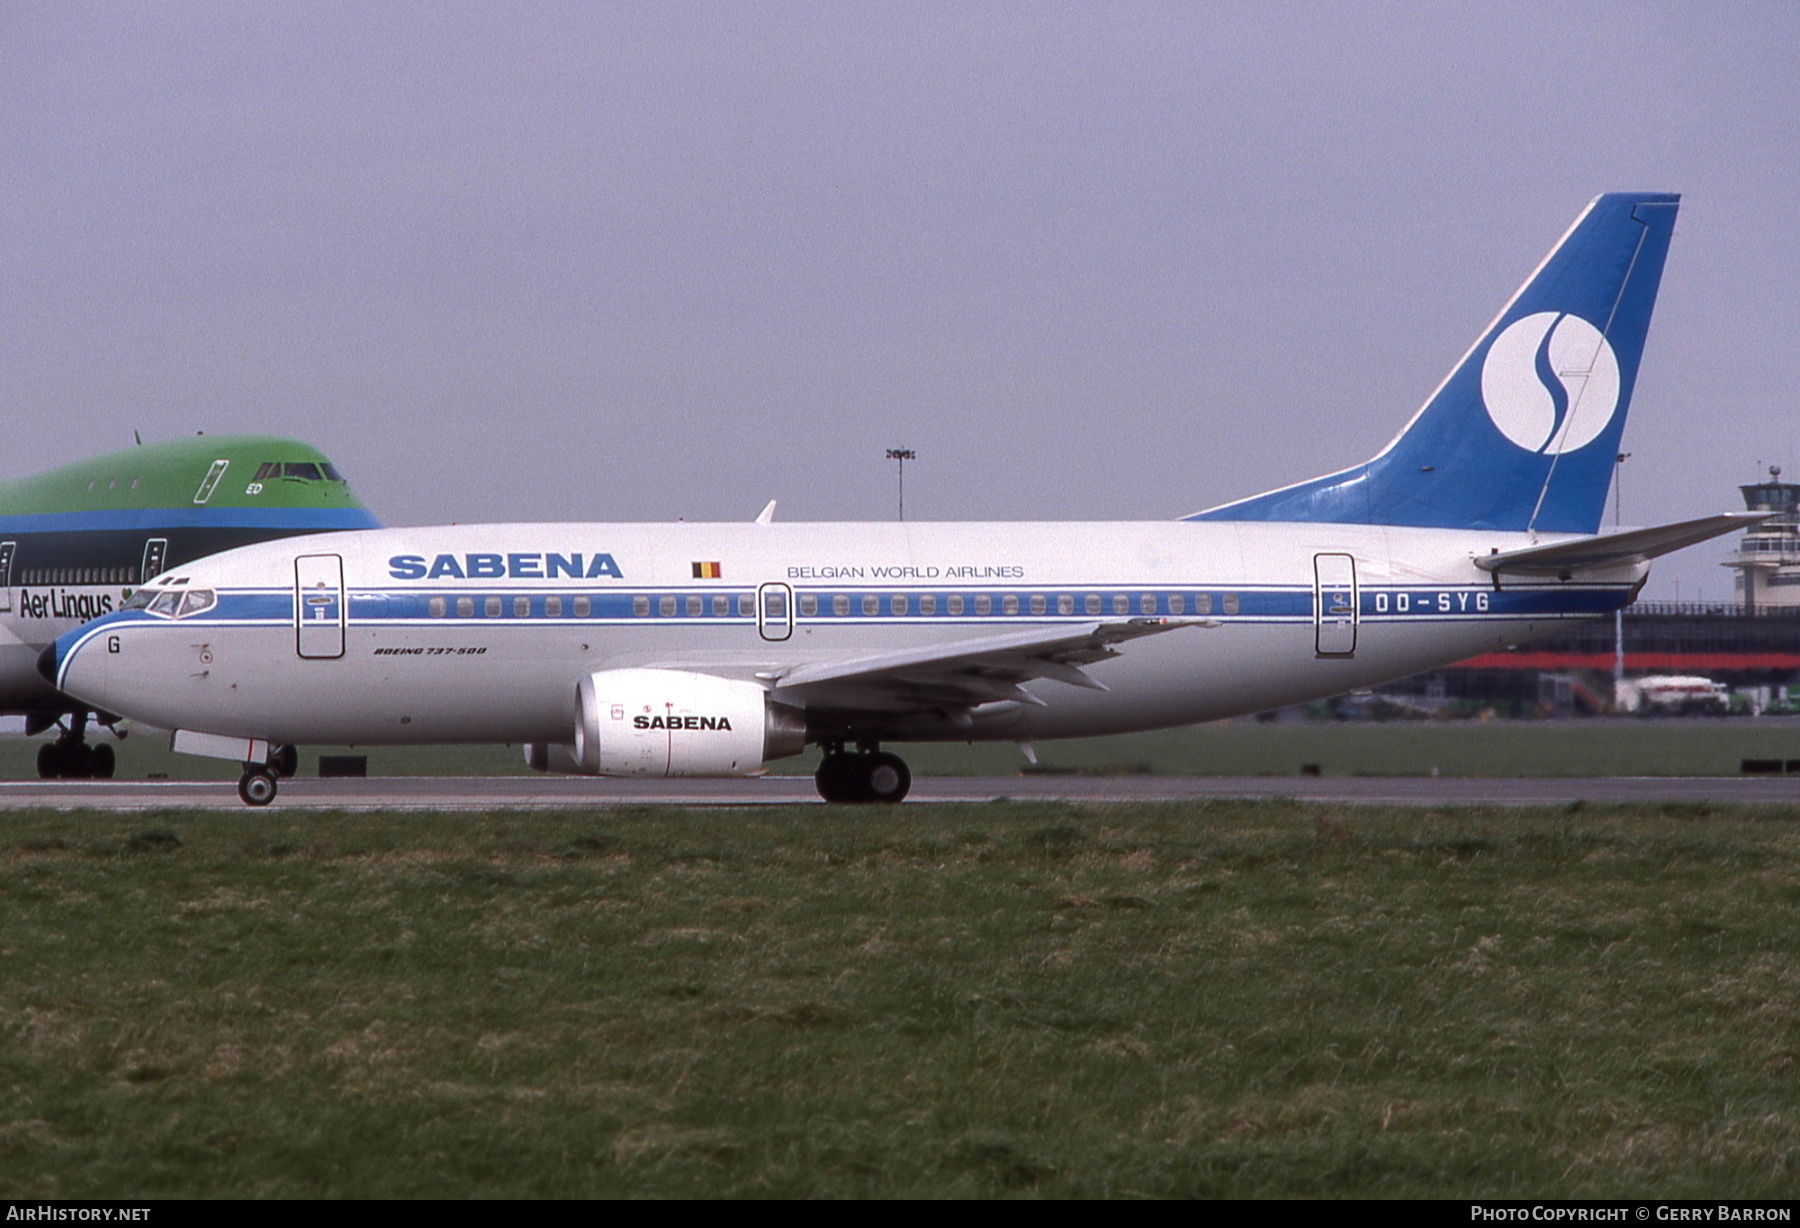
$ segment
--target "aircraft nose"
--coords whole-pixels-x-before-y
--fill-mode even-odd
[[[40,675],[54,687],[56,681],[57,652],[55,643],[51,642],[41,651],[36,660],[36,668]]]

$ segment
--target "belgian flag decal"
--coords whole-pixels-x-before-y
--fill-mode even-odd
[[[692,577],[696,579],[716,579],[722,577],[721,563],[714,561],[697,561],[692,563]]]

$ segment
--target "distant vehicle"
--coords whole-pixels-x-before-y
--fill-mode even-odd
[[[308,444],[275,436],[197,436],[127,449],[0,484],[0,714],[24,717],[28,735],[62,724],[61,737],[40,747],[37,769],[42,777],[111,777],[115,764],[111,745],[89,745],[84,734],[91,714],[110,725],[116,717],[52,689],[34,666],[38,656],[57,636],[92,619],[123,607],[137,588],[158,574],[221,550],[301,534],[379,526],[328,458]]]
[[[242,799],[265,805],[277,790],[265,763],[272,743],[523,743],[534,767],[598,775],[744,776],[816,742],[826,751],[816,782],[827,801],[898,801],[908,792],[908,767],[882,743],[1057,739],[1188,724],[1314,700],[1447,664],[1632,602],[1654,557],[1765,518],[1742,512],[1600,537],[1597,532],[1677,210],[1675,195],[1619,192],[1595,200],[1389,447],[1358,466],[1166,523],[500,524],[363,531],[238,549],[167,573],[121,609],[64,636],[39,661],[47,676],[87,702],[175,731],[174,749],[243,762]]]
[[[1726,715],[1731,711],[1730,691],[1726,685],[1702,676],[1652,675],[1624,682],[1620,687],[1620,707],[1627,712],[1643,714]]]

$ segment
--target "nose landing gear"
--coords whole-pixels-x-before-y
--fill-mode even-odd
[[[247,764],[238,784],[239,798],[247,805],[259,807],[268,805],[277,795],[277,777],[263,764]]]
[[[895,755],[870,748],[856,752],[845,752],[840,745],[829,747],[815,778],[819,793],[825,801],[835,803],[900,802],[910,789],[910,772],[904,761]]]

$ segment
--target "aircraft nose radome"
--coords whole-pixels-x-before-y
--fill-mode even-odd
[[[56,646],[54,642],[45,646],[37,657],[36,666],[38,672],[49,683],[54,686],[56,682],[57,652]]]

